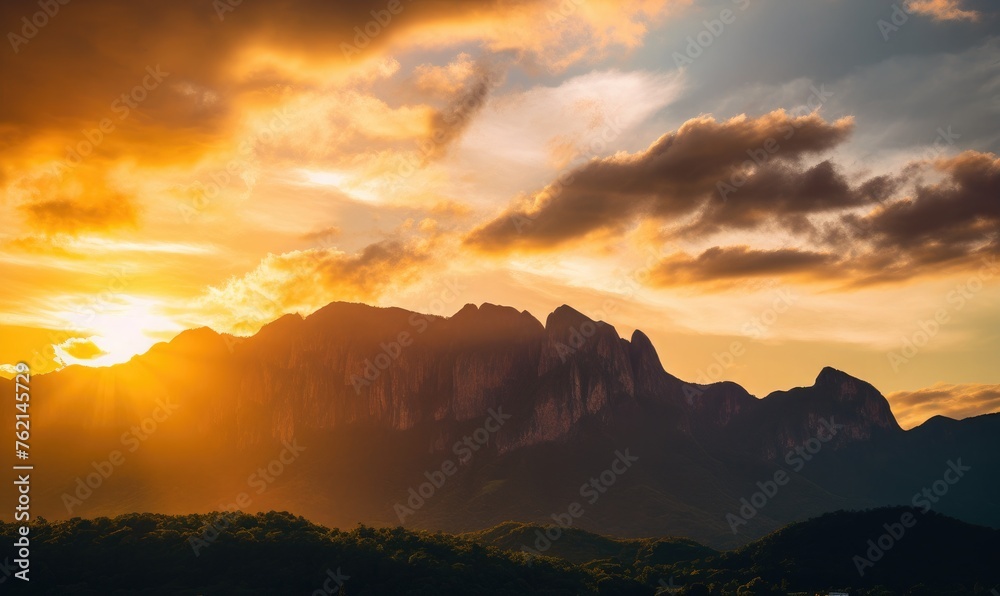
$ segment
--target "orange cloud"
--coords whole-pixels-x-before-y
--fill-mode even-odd
[[[117,194],[92,200],[76,200],[65,198],[45,200],[23,205],[22,209],[27,216],[29,225],[45,232],[77,232],[83,230],[100,230],[135,224],[137,216],[136,209],[129,198],[123,195]]]
[[[27,226],[31,229],[49,234],[62,233],[75,234],[84,231],[96,231],[135,226],[138,220],[139,208],[135,200],[125,188],[110,179],[109,175],[99,171],[108,164],[102,163],[72,168],[47,169],[37,173],[23,175],[16,179],[8,189],[8,196],[15,200]]]
[[[959,20],[970,20],[974,21],[979,19],[980,14],[973,10],[969,10],[961,9],[961,0],[910,0],[907,4],[907,9],[911,12],[928,16],[940,21]]]
[[[4,94],[0,101],[0,129],[4,130],[0,154],[45,138],[61,158],[66,145],[82,141],[81,130],[96,134],[105,118],[114,129],[104,133],[102,152],[129,154],[112,146],[148,142],[143,160],[156,156],[168,158],[175,147],[187,147],[187,155],[171,154],[175,160],[197,158],[196,152],[227,136],[247,107],[263,108],[295,90],[347,83],[351,75],[388,53],[417,48],[456,46],[471,41],[483,42],[490,51],[518,53],[539,65],[558,58],[558,68],[582,59],[600,56],[613,46],[634,47],[646,34],[648,25],[690,4],[690,0],[595,0],[557,5],[541,0],[494,1],[475,3],[447,0],[406,3],[386,19],[386,0],[340,3],[321,0],[293,0],[277,11],[269,4],[243,3],[218,14],[211,3],[164,4],[153,0],[138,0],[125,5],[109,0],[94,0],[86,11],[68,8],[17,51],[0,53],[0,71],[26,88],[24,92]],[[0,3],[0,24],[4,31],[21,31],[24,5]],[[455,81],[465,67],[460,60],[448,76]],[[434,77],[433,71],[424,70],[427,82]],[[373,12],[383,15],[381,24],[374,20]],[[164,73],[154,81],[149,72]]]
[[[920,425],[933,416],[940,415],[957,419],[961,419],[1000,411],[1000,385],[974,384],[947,384],[939,383],[930,387],[914,391],[897,391],[886,395],[901,426],[905,428],[910,428]]]
[[[193,308],[177,312],[178,316],[189,316],[192,312],[217,330],[242,335],[254,332],[262,325],[286,313],[308,314],[330,302],[339,301],[375,301],[391,288],[400,287],[414,280],[431,257],[426,247],[416,243],[408,244],[398,241],[384,241],[367,246],[357,253],[349,254],[330,248],[312,249],[268,256],[252,271],[241,277],[229,279],[223,286],[209,288],[208,293],[195,302]]]
[[[463,52],[457,56],[453,62],[442,66],[438,66],[431,64],[421,64],[414,70],[414,84],[420,91],[433,95],[450,96],[459,92],[465,85],[466,81],[474,75],[476,68],[476,63],[469,54]]]
[[[68,340],[55,348],[60,351],[76,359],[83,360],[90,360],[107,354],[106,352],[89,339],[83,339],[78,338]]]
[[[57,345],[66,343],[75,338],[84,340],[84,334],[68,330],[18,326],[0,324],[0,364],[0,376],[9,377],[13,376],[13,364],[22,361],[28,364],[33,374],[42,374],[61,368],[64,364],[56,350]]]

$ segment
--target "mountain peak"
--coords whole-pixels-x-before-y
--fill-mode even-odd
[[[505,338],[512,340],[516,338],[520,341],[527,338],[540,336],[544,330],[540,322],[526,311],[520,311],[512,307],[485,303],[478,306],[470,303],[464,306],[448,319],[447,327],[453,331],[457,337],[468,339],[475,337],[485,340],[493,341]]]
[[[887,409],[888,403],[878,390],[870,384],[843,371],[828,366],[823,368],[815,380],[814,387],[821,390],[837,399],[838,401],[859,402],[873,401],[885,403]]]
[[[837,369],[827,366],[822,369],[815,381],[814,388],[831,400],[830,405],[842,411],[841,417],[845,420],[855,418],[858,424],[868,429],[875,427],[896,431],[900,430],[886,398],[872,385]],[[867,434],[870,430],[865,430],[862,434]]]
[[[921,428],[944,427],[958,423],[959,421],[953,418],[942,415],[934,415],[916,428]]]
[[[595,324],[595,321],[573,308],[565,304],[560,306],[547,316],[545,326],[546,330],[552,331],[557,330],[565,330],[571,328],[576,328],[585,323]]]
[[[820,372],[815,380],[815,384],[823,386],[842,383],[846,381],[858,381],[860,380],[844,372],[829,366],[825,366]]]
[[[630,343],[630,352],[632,356],[632,365],[638,371],[648,371],[654,374],[660,374],[664,372],[656,350],[651,341],[641,330],[636,329],[631,336]]]
[[[221,353],[226,348],[227,336],[220,334],[208,327],[202,327],[184,330],[167,342],[160,342],[152,346],[146,353],[134,356],[131,360],[142,359],[149,357],[157,357],[163,355],[173,355],[182,354],[202,357]]]
[[[455,319],[460,319],[473,316],[479,313],[479,308],[476,304],[472,303],[467,303],[458,311],[450,318]]]
[[[496,319],[533,317],[526,311],[520,311],[513,307],[500,305],[485,302],[477,306],[478,305],[469,302],[449,318],[454,321],[471,320],[477,318],[485,318]]]
[[[296,313],[288,313],[264,325],[261,330],[268,329],[282,329],[291,327],[295,327],[304,320],[300,314]]]
[[[651,341],[645,333],[638,329],[635,329],[630,338],[630,343],[644,350],[651,349],[655,354],[655,349]]]
[[[183,330],[178,334],[168,343],[173,343],[182,344],[188,342],[199,342],[207,340],[211,340],[217,338],[220,334],[207,326]]]

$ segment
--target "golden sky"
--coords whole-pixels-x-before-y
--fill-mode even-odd
[[[450,315],[467,303],[493,302],[528,310],[540,319],[563,302],[628,334],[637,327],[652,337],[667,371],[696,383],[735,379],[757,395],[810,382],[828,364],[871,382],[889,396],[907,427],[938,413],[965,416],[996,410],[1000,230],[1000,49],[997,6],[973,0],[910,1],[905,25],[891,25],[892,3],[852,0],[787,4],[776,0],[594,0],[473,2],[397,0],[347,3],[325,0],[76,2],[5,2],[0,9],[4,84],[0,102],[0,366],[28,360],[38,373],[74,363],[96,366],[124,361],[187,328],[202,326],[246,336],[285,312],[309,313],[334,300],[358,301]],[[727,359],[733,341],[747,348]]]

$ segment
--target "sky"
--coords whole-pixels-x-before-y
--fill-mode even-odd
[[[1000,8],[994,0],[599,0],[458,2],[454,0],[320,1],[194,0],[3,2],[0,103],[0,372],[23,360],[41,373],[72,364],[99,366],[122,362],[185,329],[202,326],[245,336],[286,312],[308,314],[333,301],[354,301],[450,316],[467,303],[493,302],[529,311],[541,320],[561,303],[613,325],[626,338],[638,327],[650,336],[667,371],[692,382],[737,381],[757,396],[810,383],[825,365],[869,381],[886,394],[905,428],[938,414],[961,417],[1000,410],[1000,157]]]

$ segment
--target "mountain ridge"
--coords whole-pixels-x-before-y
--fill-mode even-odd
[[[145,352],[134,356],[124,364],[143,360],[147,354],[169,348],[191,351],[193,347],[200,346],[211,340],[222,340],[232,353],[234,346],[255,339],[270,339],[276,334],[300,330],[309,323],[326,323],[343,321],[347,313],[336,312],[340,308],[368,312],[397,312],[411,317],[418,316],[429,325],[434,322],[447,321],[463,322],[489,311],[491,316],[497,313],[512,314],[537,325],[537,330],[552,334],[557,332],[567,334],[589,324],[600,326],[604,331],[611,330],[631,349],[631,356],[657,374],[664,374],[671,382],[688,387],[688,391],[698,394],[696,387],[735,386],[757,401],[762,401],[780,394],[809,387],[804,386],[787,389],[776,389],[761,397],[754,396],[733,381],[724,380],[705,385],[684,381],[666,371],[651,340],[641,329],[635,329],[628,339],[621,337],[613,326],[603,321],[591,319],[565,303],[548,314],[544,324],[527,311],[485,302],[478,306],[469,302],[450,317],[420,313],[395,307],[381,307],[349,302],[333,302],[304,317],[296,313],[285,314],[265,324],[255,333],[249,336],[236,336],[204,326],[183,330],[171,339],[153,345]],[[857,383],[874,390],[869,383],[830,366],[824,366],[818,374],[812,387],[822,384],[845,383]],[[560,342],[564,346],[562,356],[572,354],[575,350],[571,343]],[[584,335],[561,337],[569,341]],[[112,368],[121,364],[102,367],[83,367],[88,368]],[[55,374],[69,367],[45,374]],[[557,349],[555,357],[561,356]]]
[[[395,307],[378,307],[361,303],[333,302],[304,317],[294,313],[283,315],[266,324],[252,336],[240,337],[216,331],[207,326],[185,330],[170,340],[157,343],[144,353],[134,356],[129,362],[140,360],[149,352],[171,346],[187,346],[191,338],[204,343],[207,334],[211,333],[211,339],[221,339],[231,347],[256,339],[271,339],[281,330],[285,332],[300,331],[311,323],[340,323],[350,315],[389,312],[406,315],[411,328],[413,317],[418,317],[429,326],[434,322],[447,321],[474,325],[481,322],[483,316],[507,316],[509,321],[518,319],[538,333],[548,335],[553,341],[546,361],[540,366],[543,373],[556,366],[556,359],[563,363],[579,349],[573,343],[614,332],[616,338],[623,342],[634,365],[646,369],[649,374],[664,377],[673,389],[683,387],[687,393],[704,397],[705,392],[698,387],[730,388],[740,395],[737,399],[748,397],[761,402],[798,390],[822,385],[855,384],[872,391],[884,400],[883,396],[870,384],[843,371],[827,366],[820,370],[813,385],[774,390],[762,397],[754,396],[733,381],[723,380],[704,385],[682,380],[668,372],[663,365],[651,340],[642,330],[636,328],[628,339],[621,337],[613,326],[603,321],[592,319],[568,305],[561,305],[548,314],[544,324],[527,311],[486,302],[478,306],[471,303],[466,304],[450,317],[424,314]],[[871,411],[878,416],[882,427],[898,425],[890,408],[886,411],[880,405]],[[506,328],[502,325],[492,327],[491,332],[499,332]],[[337,312],[345,308],[349,312]]]
[[[907,504],[914,491],[941,470],[940,454],[975,454],[976,472],[939,505],[946,513],[985,525],[1000,524],[994,500],[1000,417],[958,423],[964,433],[935,424],[905,432],[898,426],[883,395],[867,383],[828,366],[820,370],[813,385],[772,392],[760,399],[728,380],[704,385],[684,381],[666,372],[650,339],[638,329],[625,340],[614,327],[566,306],[551,312],[544,325],[527,312],[489,304],[465,306],[450,318],[352,303],[333,303],[306,317],[284,315],[248,338],[235,338],[204,328],[188,330],[125,363],[102,369],[75,367],[33,378],[33,427],[37,455],[49,479],[34,498],[38,512],[48,517],[121,513],[137,507],[173,513],[213,510],[247,489],[247,476],[297,441],[308,450],[251,502],[252,510],[285,509],[334,525],[402,523],[396,508],[450,460],[459,472],[429,499],[414,500],[406,525],[461,533],[509,519],[542,522],[577,498],[581,482],[602,471],[618,451],[630,449],[640,462],[587,510],[580,528],[626,537],[655,534],[684,536],[715,546],[734,546],[786,524],[837,509]],[[72,511],[64,498],[143,421],[156,430],[132,457],[146,463],[125,465]],[[734,534],[726,518],[782,468],[796,478]],[[154,425],[148,419],[170,403],[170,416]],[[456,448],[475,435],[475,447]]]

